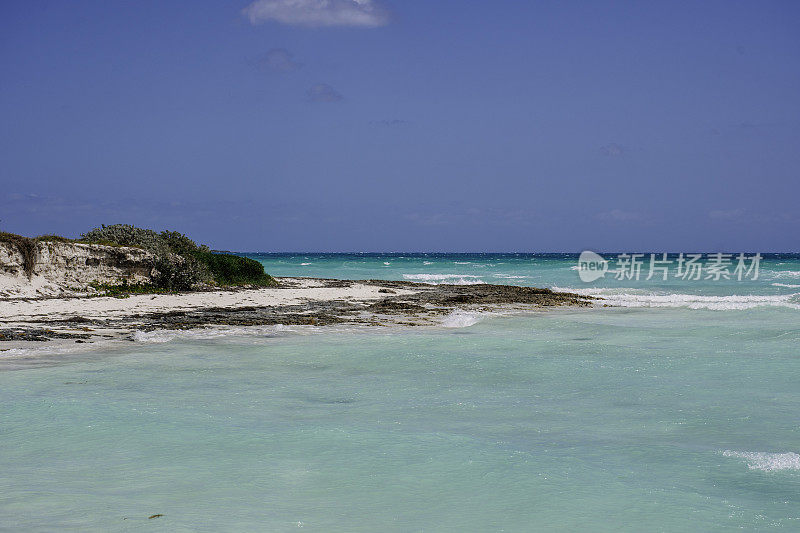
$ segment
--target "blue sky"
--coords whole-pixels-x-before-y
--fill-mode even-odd
[[[798,2],[569,2],[409,0],[73,1],[4,1],[0,7],[0,114],[0,229],[28,235],[56,233],[74,236],[97,225],[124,222],[157,229],[176,229],[218,248],[271,251],[458,251],[701,250],[800,251],[800,39]]]

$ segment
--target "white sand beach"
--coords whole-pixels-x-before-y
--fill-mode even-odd
[[[218,308],[271,307],[293,305],[311,302],[331,301],[361,302],[379,299],[386,296],[380,290],[392,290],[397,295],[412,294],[416,291],[356,283],[349,286],[329,287],[321,280],[298,278],[281,278],[281,287],[221,290],[170,294],[137,294],[125,298],[107,297],[81,297],[26,299],[0,299],[0,322],[10,325],[25,323],[66,319],[77,316],[92,320],[98,320],[153,313],[179,311],[208,308]]]

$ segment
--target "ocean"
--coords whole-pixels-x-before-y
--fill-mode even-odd
[[[631,531],[800,530],[800,255],[764,255],[756,275],[688,278],[654,275],[648,281],[648,255],[638,279],[610,272],[591,283],[582,282],[575,254],[251,254],[273,275],[358,279],[370,278],[444,283],[498,283],[550,287],[604,297],[613,307],[544,310],[525,313],[452,313],[433,328],[269,327],[138,333],[135,342],[78,352],[27,357],[0,355],[0,531],[325,531]]]

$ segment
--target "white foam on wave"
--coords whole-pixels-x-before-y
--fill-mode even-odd
[[[747,452],[726,450],[721,454],[726,457],[731,457],[744,459],[751,470],[758,470],[767,472],[789,470],[800,470],[800,454],[792,452],[780,453],[758,452]]]
[[[770,284],[773,286],[779,287],[794,288],[800,288],[800,285],[796,284],[792,284],[776,283],[778,282]]]
[[[632,288],[567,288],[553,287],[554,291],[572,292],[589,296],[595,296],[603,298],[602,303],[623,307],[655,307],[718,310],[741,310],[764,306],[800,309],[800,293],[795,293],[784,295],[738,295],[712,296],[689,294],[658,292]]]
[[[530,276],[520,275],[498,274],[494,274],[494,277],[504,279],[526,279],[530,278]]]
[[[11,358],[18,358],[23,359],[27,358],[36,359],[45,359],[52,356],[58,356],[91,351],[100,348],[105,348],[112,345],[115,341],[101,341],[92,343],[66,344],[59,344],[42,346],[38,346],[27,348],[13,348],[0,351],[0,359]]]
[[[312,264],[308,262],[304,262],[299,265],[303,266],[307,266]]]
[[[473,312],[458,310],[454,310],[443,318],[441,324],[443,327],[450,328],[465,328],[476,324],[488,315],[485,313]]]
[[[132,333],[133,341],[150,344],[158,344],[170,342],[177,340],[206,340],[237,336],[248,336],[273,337],[285,333],[297,333],[305,331],[301,328],[307,328],[311,326],[297,327],[278,324],[270,326],[254,326],[232,327],[228,326],[201,328],[190,330],[164,330],[144,331],[138,330]]]
[[[783,270],[785,271],[776,271],[772,273],[772,277],[784,278],[782,277],[789,278],[800,278],[800,271]]]
[[[481,276],[461,274],[403,274],[403,279],[418,281],[431,284],[438,284],[443,283],[459,285],[467,285],[480,284],[484,283],[479,277]]]

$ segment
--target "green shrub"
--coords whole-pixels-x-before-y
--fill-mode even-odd
[[[94,288],[97,292],[96,296],[106,296],[120,298],[127,298],[132,294],[142,294],[165,293],[170,292],[165,289],[157,287],[152,284],[129,283],[127,279],[118,284],[102,284],[95,281],[88,285]]]
[[[160,234],[152,230],[140,228],[126,224],[117,224],[108,226],[104,225],[81,235],[80,242],[99,244],[107,244],[142,248],[151,252],[157,255],[166,254],[171,252],[170,247]]]
[[[185,256],[197,251],[208,251],[208,247],[204,245],[197,245],[195,242],[185,235],[174,231],[162,231],[160,235],[165,244],[170,248],[172,252],[180,255]]]
[[[172,291],[189,290],[204,282],[213,282],[219,285],[247,285],[268,286],[277,284],[273,278],[264,272],[263,265],[255,260],[234,255],[210,253],[208,246],[196,244],[192,239],[179,232],[169,231],[158,232],[125,224],[116,224],[97,228],[82,235],[81,242],[104,244],[109,243],[121,246],[135,246],[149,251],[155,255],[153,284],[159,288]]]
[[[252,259],[230,254],[221,254],[204,251],[198,251],[193,254],[210,272],[215,282],[221,285],[251,285],[266,286],[277,285],[276,280],[264,272],[263,264]]]
[[[205,266],[192,256],[179,256],[172,254],[164,254],[155,256],[153,282],[156,287],[172,291],[189,291],[201,283],[211,281],[211,277]]]
[[[154,271],[153,280],[155,287],[171,291],[185,291],[190,290],[203,282],[209,282],[213,279],[203,264],[193,257],[192,253],[204,249],[189,238],[178,232],[166,231],[159,233],[155,231],[126,224],[115,224],[94,229],[82,235],[81,242],[101,244],[109,243],[120,246],[130,246],[142,248],[154,254],[155,258],[153,262]]]

